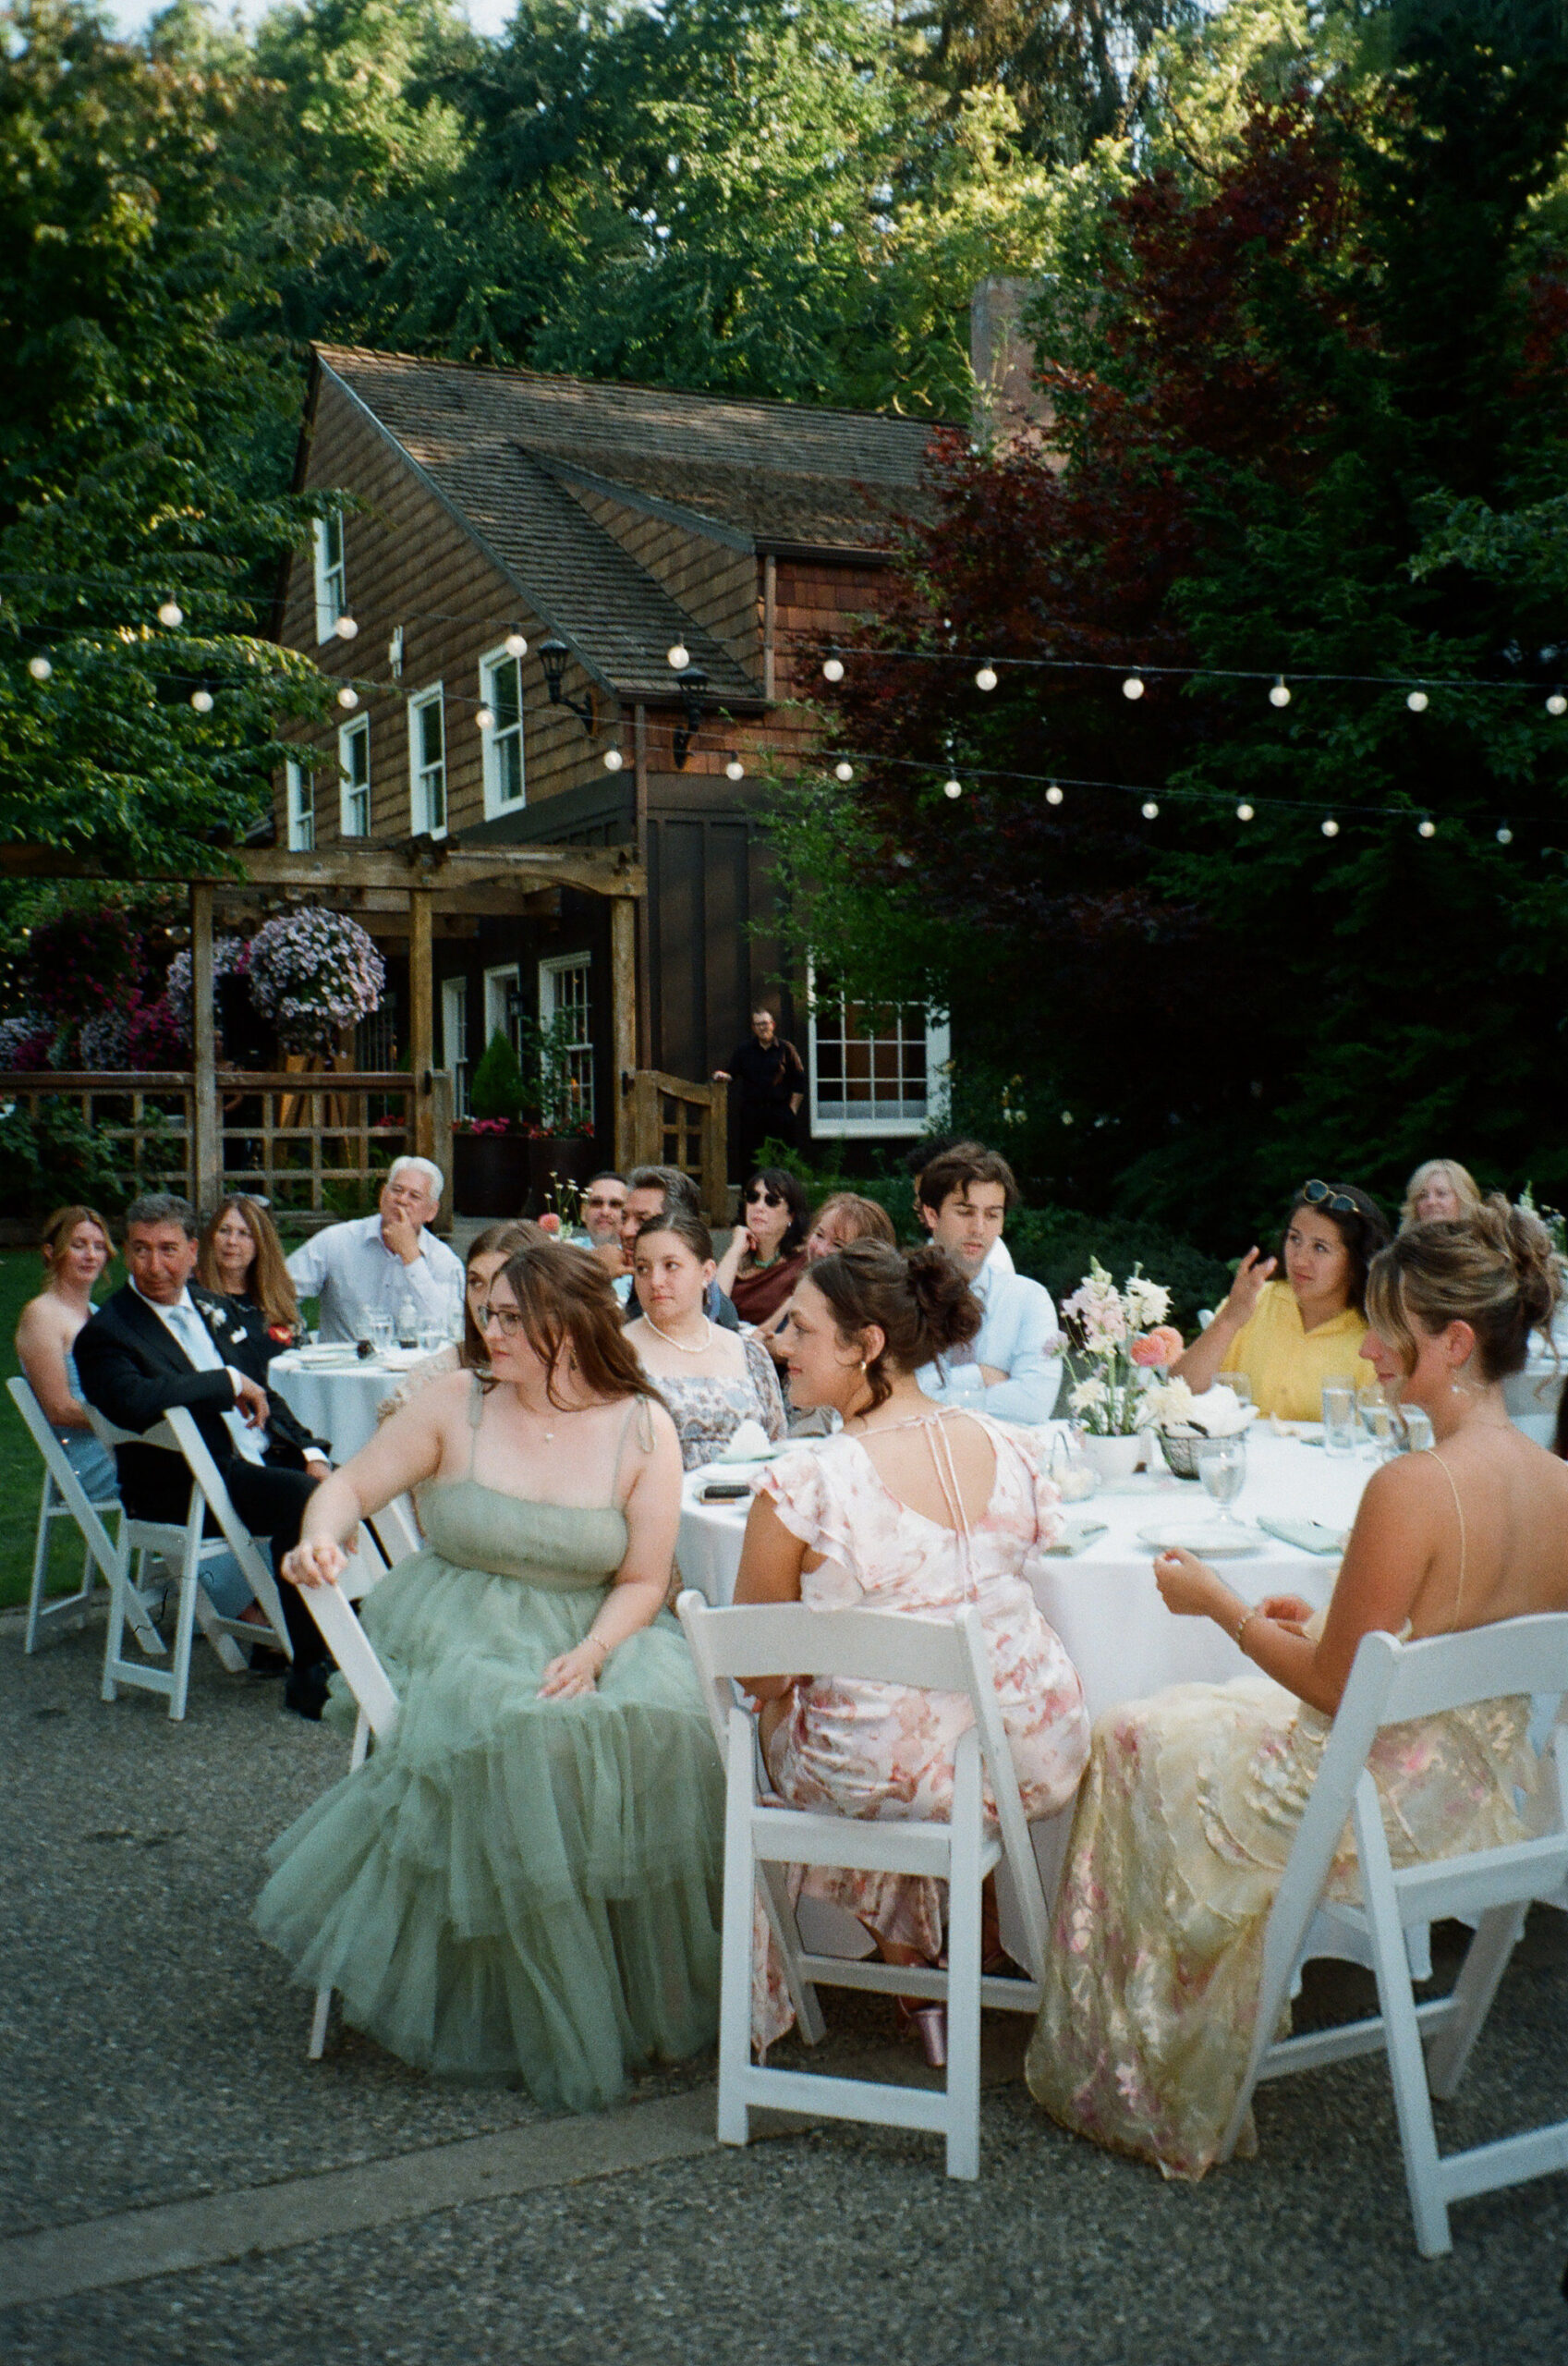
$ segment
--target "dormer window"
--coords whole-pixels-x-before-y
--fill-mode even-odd
[[[344,553],[343,522],[341,516],[334,514],[314,521],[314,565],[317,643],[334,639],[336,624],[347,608]]]

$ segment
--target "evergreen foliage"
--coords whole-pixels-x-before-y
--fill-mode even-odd
[[[494,1030],[469,1082],[468,1113],[472,1118],[519,1125],[528,1110],[529,1099],[516,1049],[508,1034],[503,1029]]]

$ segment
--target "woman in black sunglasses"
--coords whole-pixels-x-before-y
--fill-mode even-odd
[[[741,1218],[717,1270],[718,1287],[728,1294],[743,1322],[757,1325],[767,1321],[788,1300],[805,1266],[804,1242],[808,1224],[808,1202],[798,1180],[776,1166],[751,1174],[745,1186]]]
[[[1378,1205],[1357,1187],[1313,1178],[1304,1183],[1291,1204],[1278,1253],[1264,1260],[1255,1245],[1241,1261],[1229,1294],[1210,1323],[1173,1369],[1198,1394],[1232,1372],[1246,1376],[1254,1401],[1262,1413],[1295,1421],[1319,1419],[1323,1382],[1348,1374],[1357,1387],[1372,1385],[1377,1376],[1357,1351],[1366,1328],[1364,1296],[1370,1262],[1391,1236]]]

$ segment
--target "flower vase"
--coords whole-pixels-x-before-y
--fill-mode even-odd
[[[1141,1433],[1124,1435],[1100,1435],[1084,1433],[1080,1437],[1081,1452],[1103,1485],[1112,1485],[1132,1477],[1144,1452],[1145,1441]]]

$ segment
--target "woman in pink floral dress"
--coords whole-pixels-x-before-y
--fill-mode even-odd
[[[1027,1816],[1048,1816],[1073,1798],[1088,1753],[1088,1724],[1077,1675],[1024,1579],[1024,1563],[1058,1533],[1057,1496],[1025,1436],[1004,1424],[925,1398],[913,1374],[940,1352],[975,1336],[981,1311],[954,1264],[933,1248],[909,1254],[866,1239],[820,1261],[797,1286],[783,1337],[796,1406],[829,1405],[845,1416],[839,1434],[784,1457],[759,1478],[735,1598],[741,1603],[799,1601],[824,1610],[858,1607],[949,1618],[969,1602],[978,1605]],[[794,1805],[864,1817],[945,1819],[951,1811],[955,1746],[971,1715],[962,1698],[887,1685],[805,1677],[756,1683],[765,1758],[777,1794]],[[813,1868],[805,1877],[805,1893],[845,1906],[863,1921],[889,1962],[934,1961],[942,1947],[942,1884],[929,1878]],[[775,1973],[759,1987],[754,2033],[765,2044],[790,2024],[788,1996]],[[929,2007],[921,2031],[940,2059],[940,2033]]]

